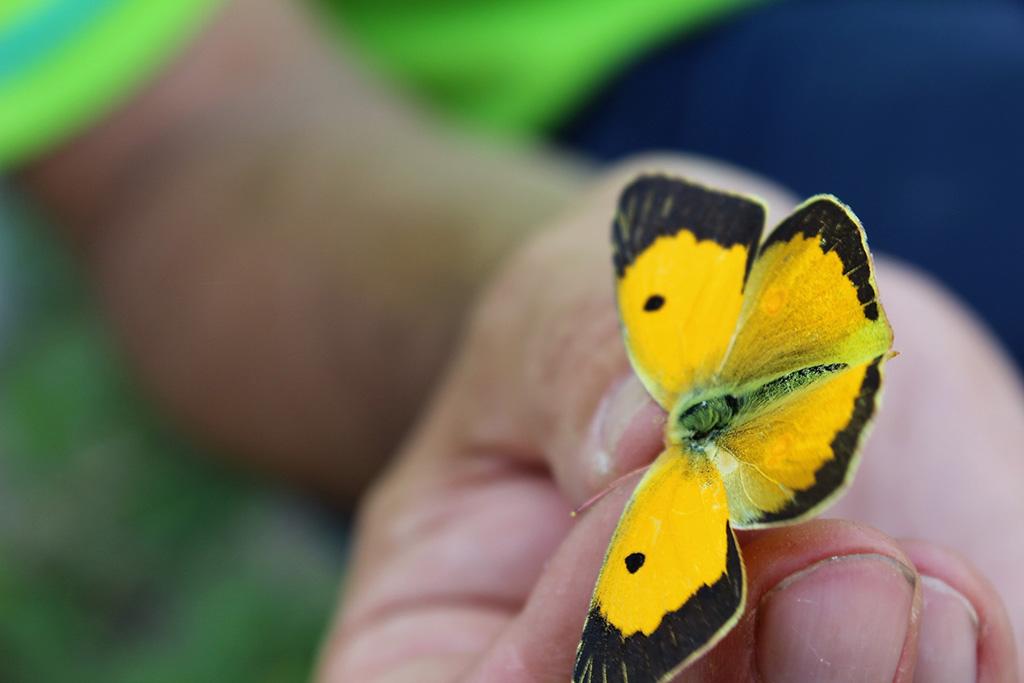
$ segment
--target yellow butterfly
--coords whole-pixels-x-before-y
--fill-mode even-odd
[[[718,642],[736,624],[744,609],[746,589],[743,563],[733,531],[790,523],[807,518],[835,500],[853,477],[859,447],[878,402],[882,369],[892,343],[892,332],[880,303],[863,230],[852,212],[830,195],[815,196],[801,205],[760,244],[765,208],[752,198],[716,191],[674,177],[641,176],[623,190],[613,226],[617,303],[626,346],[633,368],[653,398],[668,412],[664,449],[637,486],[612,537],[596,586],[577,653],[573,679],[577,683],[650,682],[667,680]]]

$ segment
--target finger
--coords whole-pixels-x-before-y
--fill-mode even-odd
[[[915,571],[896,542],[877,531],[841,521],[816,521],[805,525],[743,535],[741,542],[748,569],[748,611],[735,630],[689,673],[683,680],[846,681],[850,680],[910,682],[920,596]],[[470,681],[565,681],[572,670],[573,659],[596,576],[610,534],[628,497],[628,485],[612,492],[584,514],[546,568],[526,605],[471,673]]]
[[[661,448],[661,413],[632,378],[621,339],[613,294],[613,274],[608,234],[617,196],[627,181],[643,170],[679,174],[712,185],[763,196],[776,214],[793,204],[781,190],[765,181],[711,162],[647,159],[629,164],[614,172],[569,215],[516,257],[479,304],[464,346],[464,353],[452,373],[431,429],[441,440],[456,437],[464,442],[456,451],[502,450],[526,461],[547,464],[570,501],[577,505],[616,478],[653,458]],[[434,452],[449,452],[453,449],[440,447]]]
[[[564,499],[544,472],[521,469],[482,455],[436,473],[397,471],[375,489],[361,511],[358,529],[359,544],[346,581],[344,608],[323,647],[318,679],[328,683],[349,681],[406,680],[419,682],[452,680],[451,668],[467,667],[502,631],[526,599],[544,565],[568,531],[571,522]],[[413,676],[405,667],[414,666]]]
[[[1010,359],[974,316],[937,283],[907,266],[879,259],[878,277],[886,308],[896,334],[895,347],[901,355],[886,365],[883,403],[852,487],[829,514],[874,525],[897,537],[926,538],[954,548],[965,555],[995,585],[1016,622],[1018,650],[1024,651],[1024,586],[1020,569],[1024,562],[1024,527],[999,522],[1024,518],[1024,497],[1020,493],[1020,482],[1024,480],[1024,458],[1020,457],[1024,434],[1024,386]]]
[[[1011,683],[1017,680],[1018,663],[1012,631],[1006,610],[994,588],[970,563],[957,553],[928,542],[913,540],[900,543],[921,574],[923,609],[918,646],[917,668],[914,681],[922,683],[957,683],[965,681],[978,681],[982,683]]]
[[[896,541],[875,529],[842,520],[817,520],[804,524],[741,535],[741,540],[749,584],[747,612],[735,630],[682,680],[691,681],[743,680],[808,682],[871,681],[910,683],[914,670],[920,611],[920,581],[911,563]]]

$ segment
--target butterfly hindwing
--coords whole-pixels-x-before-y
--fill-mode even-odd
[[[839,495],[855,472],[858,448],[876,408],[884,356],[879,356],[869,361],[853,366],[833,364],[792,373],[764,386],[746,398],[734,422],[716,441],[716,459],[727,489],[732,522],[738,528],[753,528],[795,521],[813,515]]]
[[[696,458],[677,447],[670,447],[655,461],[633,493],[611,541],[596,587],[577,656],[573,679],[575,683],[609,683],[633,681],[663,681],[712,646],[736,621],[744,608],[745,588],[742,561],[730,524],[724,485],[713,464],[704,458]]]
[[[641,176],[623,191],[613,226],[613,239],[617,302],[627,348],[634,369],[652,396],[668,411],[680,394],[706,378],[718,367],[730,343],[743,300],[743,286],[761,235],[764,219],[764,206],[752,199],[710,190],[678,179],[659,176]]]

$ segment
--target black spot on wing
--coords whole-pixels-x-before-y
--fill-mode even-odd
[[[662,308],[665,302],[664,296],[654,294],[650,296],[646,301],[644,305],[644,311],[651,312],[656,311]]]
[[[643,553],[635,552],[628,555],[625,559],[625,563],[627,570],[632,574],[636,573],[641,568],[645,562],[646,558]]]
[[[679,610],[667,613],[650,637],[637,633],[626,637],[603,617],[597,607],[592,608],[588,614],[574,668],[573,681],[577,683],[590,680],[603,683],[653,682],[658,681],[704,645],[732,618],[743,602],[744,582],[742,564],[732,533],[727,523],[724,528],[728,538],[726,570],[714,584],[702,586]]]
[[[870,281],[871,270],[860,227],[835,199],[819,198],[804,206],[789,216],[772,232],[760,248],[759,253],[763,253],[774,243],[791,241],[798,233],[808,237],[818,237],[820,247],[823,253],[835,252],[842,262],[846,276],[856,289],[858,300],[862,304],[865,317],[871,320],[878,320],[879,310],[875,301],[877,295]]]
[[[616,216],[612,225],[613,259],[617,276],[622,277],[626,269],[637,257],[660,236],[673,235],[684,229],[691,231],[698,240],[711,240],[725,247],[741,244],[748,249],[747,268],[749,272],[764,223],[764,210],[761,204],[744,197],[716,191],[675,178],[647,174],[638,178],[625,188],[620,197]]]
[[[846,426],[837,433],[830,444],[833,456],[820,467],[815,474],[815,482],[810,488],[797,492],[794,498],[782,509],[773,513],[767,513],[758,519],[759,523],[781,522],[800,516],[823,501],[842,486],[851,462],[859,446],[860,435],[874,414],[876,402],[876,395],[880,387],[881,375],[879,366],[883,356],[879,356],[867,366],[858,394],[855,399],[853,412]]]

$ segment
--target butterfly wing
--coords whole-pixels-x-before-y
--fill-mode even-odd
[[[617,302],[627,348],[633,367],[649,392],[668,411],[679,394],[709,378],[720,364],[734,332],[742,305],[744,284],[764,223],[764,207],[752,199],[710,190],[679,179],[657,176],[640,176],[622,193],[613,227],[613,239]]]
[[[747,398],[733,425],[717,440],[715,457],[727,489],[731,518],[737,528],[754,528],[795,521],[814,515],[838,496],[850,481],[856,468],[858,449],[876,409],[884,359],[882,355],[853,367],[835,364],[789,374],[767,385]]]
[[[611,541],[596,587],[578,650],[573,679],[574,683],[611,683],[633,681],[664,681],[716,643],[737,621],[744,607],[745,587],[742,560],[730,525],[725,486],[712,463],[671,446],[655,461],[633,493]]]
[[[892,332],[878,298],[872,263],[863,230],[854,215],[833,197],[819,196],[804,203],[767,238],[752,266],[736,336],[717,379],[724,385],[733,387],[742,404],[739,414],[717,443],[721,450],[718,460],[724,476],[734,523],[739,527],[764,526],[804,518],[820,510],[847,485],[856,462],[856,452],[873,415],[881,383],[882,365],[892,344]]]
[[[836,363],[859,364],[887,352],[893,342],[891,329],[878,299],[872,263],[863,230],[855,216],[832,196],[816,196],[803,204],[777,227],[760,247],[750,273],[735,337],[717,379],[724,384],[741,384],[770,380],[799,369]]]

